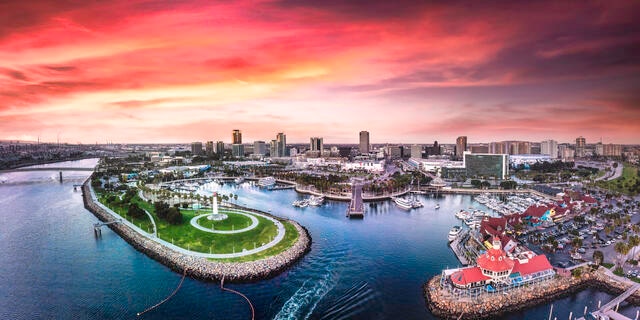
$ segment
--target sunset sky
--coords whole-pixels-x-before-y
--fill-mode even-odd
[[[289,142],[308,142],[310,136],[323,136],[325,143],[357,143],[359,130],[371,131],[371,142],[454,142],[458,135],[468,135],[470,143],[515,139],[537,141],[551,138],[567,143],[582,134],[589,142],[640,143],[640,1],[507,1],[503,2],[457,1],[435,4],[428,1],[315,0],[249,1],[150,1],[128,0],[96,1],[10,1],[0,1],[0,139],[42,140],[90,143],[119,142],[184,142],[214,140],[231,141],[231,129],[242,129],[244,142],[274,139],[277,132],[285,132]]]

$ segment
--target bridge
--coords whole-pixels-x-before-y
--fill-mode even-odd
[[[96,169],[92,167],[55,167],[51,166],[49,167],[23,167],[19,168],[9,169],[0,170],[0,174],[4,173],[17,172],[21,172],[44,171],[59,171],[59,180],[61,184],[63,180],[62,171],[93,171]]]
[[[621,303],[638,290],[640,289],[640,283],[636,283],[620,295],[601,307],[601,308],[591,313],[590,315],[593,319],[620,320],[631,320],[631,319],[617,312],[618,307],[620,303]],[[636,314],[636,319],[638,319],[638,314]],[[585,319],[584,317],[579,319]]]
[[[17,172],[41,171],[93,171],[96,169],[92,167],[21,167],[23,168],[8,169],[0,170],[0,173]]]

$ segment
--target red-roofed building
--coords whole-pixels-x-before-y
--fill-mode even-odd
[[[520,285],[526,283],[550,278],[555,274],[552,266],[544,255],[539,255],[526,259],[519,260],[510,258],[501,247],[501,241],[498,237],[494,237],[491,249],[478,257],[476,266],[459,269],[450,274],[449,279],[454,286],[460,288],[471,288],[491,284],[497,287],[501,287],[513,285]]]

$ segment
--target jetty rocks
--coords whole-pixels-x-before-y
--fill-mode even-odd
[[[288,219],[300,234],[294,245],[280,254],[259,260],[247,262],[217,262],[198,257],[191,256],[177,252],[157,242],[143,236],[122,223],[115,223],[107,225],[111,229],[137,250],[177,272],[182,273],[186,272],[186,275],[199,280],[219,282],[224,278],[226,283],[234,283],[253,282],[274,277],[281,273],[294,264],[301,258],[310,251],[312,240],[307,230],[296,222]],[[115,221],[113,216],[92,201],[88,183],[90,178],[82,186],[84,206],[103,222]],[[284,219],[273,217],[280,220]]]
[[[476,299],[468,298],[459,298],[449,295],[446,290],[440,288],[440,274],[434,277],[424,284],[423,291],[428,309],[436,316],[443,319],[492,319],[503,315],[532,307],[537,305],[549,303],[555,300],[583,290],[590,286],[617,296],[630,287],[611,279],[599,270],[584,273],[578,278],[557,276],[551,280],[511,290],[506,295],[498,293],[490,294],[485,294]],[[640,304],[640,292],[637,292],[625,300],[630,303],[636,305]]]

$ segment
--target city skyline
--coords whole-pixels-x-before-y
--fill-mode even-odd
[[[471,2],[454,6],[405,1],[399,3],[351,1],[275,1],[216,3],[205,2],[121,1],[81,5],[48,1],[1,3],[0,48],[0,139],[94,143],[183,143],[228,140],[232,129],[241,129],[246,142],[270,139],[280,131],[293,143],[303,143],[318,135],[328,144],[358,143],[357,132],[365,130],[372,133],[371,143],[455,143],[457,136],[469,136],[469,144],[508,140],[573,142],[582,135],[588,144],[597,142],[631,144],[640,142],[638,42],[640,34],[633,18],[640,4],[629,1],[598,3],[515,2],[493,6]]]

